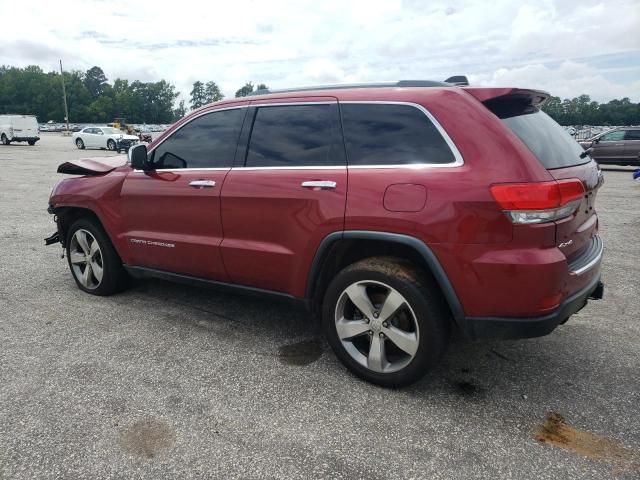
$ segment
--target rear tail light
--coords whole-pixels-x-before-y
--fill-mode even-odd
[[[561,180],[545,182],[527,183],[499,184],[491,186],[491,193],[504,212],[514,224],[530,224],[547,222],[557,220],[571,215],[577,210],[585,193],[583,183],[578,179]]]

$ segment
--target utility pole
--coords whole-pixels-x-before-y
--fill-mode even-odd
[[[60,68],[62,84],[63,95],[65,112],[65,117],[67,128],[67,135],[69,131],[69,120],[67,103],[65,86],[61,58],[60,60]]]

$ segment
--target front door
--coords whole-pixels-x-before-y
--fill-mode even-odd
[[[304,293],[308,268],[322,239],[330,233],[343,230],[347,185],[347,171],[337,101],[328,97],[313,97],[277,105],[277,101],[262,103],[253,102],[245,121],[245,128],[236,158],[237,164],[227,176],[222,193],[222,214],[224,234],[221,251],[224,262],[232,282],[302,297]]]
[[[243,119],[247,109],[239,107],[207,112],[187,121],[168,137],[151,150],[149,158],[155,169],[150,171],[131,171],[124,182],[121,195],[121,206],[124,242],[127,246],[127,260],[130,265],[223,281],[227,280],[219,249],[222,238],[222,228],[220,214],[220,193],[225,178],[232,164]]]

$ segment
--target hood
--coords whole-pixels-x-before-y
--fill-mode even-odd
[[[68,161],[59,165],[57,171],[58,173],[62,173],[76,175],[103,175],[127,163],[127,155],[118,155],[118,156],[86,158],[77,160]]]

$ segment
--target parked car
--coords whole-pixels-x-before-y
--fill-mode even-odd
[[[28,142],[28,144],[33,146],[40,139],[39,134],[39,126],[36,117],[31,115],[23,115],[12,114],[8,115],[0,115],[0,142],[6,146],[13,142]]]
[[[443,354],[453,327],[472,338],[489,337],[514,338],[547,335],[593,298],[603,297],[600,269],[603,247],[594,202],[603,179],[597,165],[539,106],[549,95],[540,91],[511,88],[460,87],[440,82],[406,81],[395,84],[289,90],[223,101],[200,108],[176,123],[150,146],[136,145],[126,158],[97,158],[63,163],[57,171],[83,176],[62,180],[51,193],[48,211],[56,216],[57,231],[46,243],[62,242],[73,278],[80,289],[93,295],[109,295],[126,288],[128,276],[153,277],[267,295],[297,302],[321,318],[328,341],[340,360],[356,375],[383,386],[403,386],[420,378]]]
[[[118,150],[120,143],[123,149],[135,144],[139,141],[138,136],[126,134],[117,128],[109,127],[102,127],[90,126],[82,129],[78,132],[72,135],[72,139],[78,149],[93,148],[98,148],[112,150]]]
[[[589,139],[579,142],[584,149],[591,149],[590,154],[597,163],[608,164],[629,165],[640,166],[640,127],[619,127],[599,134]]]

